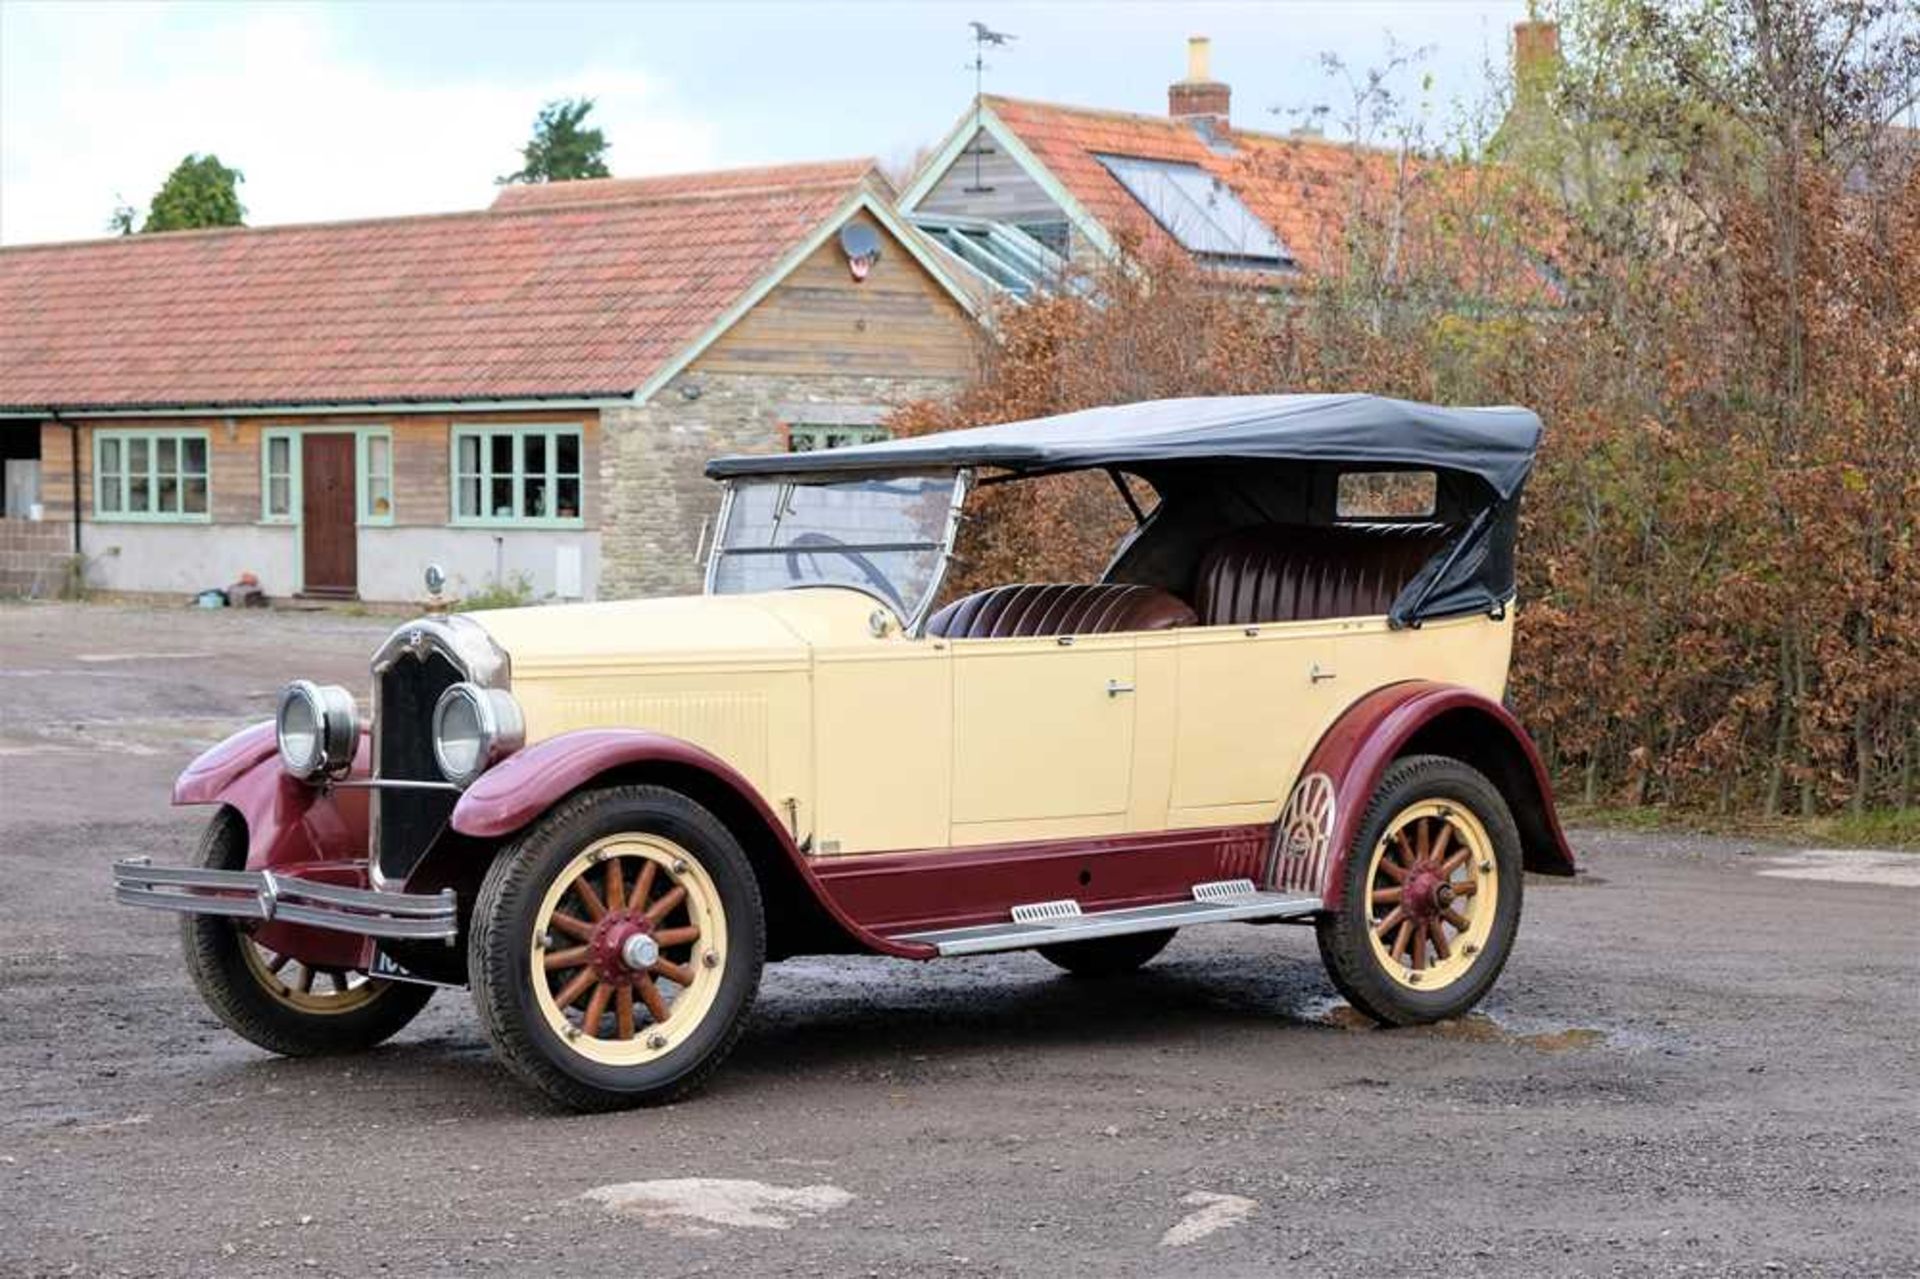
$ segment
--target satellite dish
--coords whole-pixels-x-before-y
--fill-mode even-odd
[[[855,280],[863,280],[881,255],[881,242],[877,231],[869,224],[862,222],[849,222],[839,231],[839,242],[848,259],[849,266]]]

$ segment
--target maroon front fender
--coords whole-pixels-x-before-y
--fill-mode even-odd
[[[1554,809],[1549,779],[1531,738],[1504,705],[1468,688],[1411,680],[1374,691],[1351,706],[1321,739],[1306,764],[1275,836],[1276,864],[1272,877],[1277,885],[1319,892],[1329,910],[1342,905],[1346,863],[1366,810],[1388,766],[1403,755],[1438,754],[1458,759],[1481,771],[1504,796],[1520,832],[1525,870],[1564,877],[1575,873],[1574,859]],[[1331,786],[1332,810],[1324,845],[1319,845],[1312,807],[1301,802],[1313,787]]]
[[[519,831],[572,792],[612,772],[644,776],[647,769],[690,770],[725,788],[750,810],[761,829],[822,910],[857,943],[875,952],[907,958],[932,958],[933,947],[891,941],[856,922],[824,890],[810,862],[795,844],[791,833],[757,789],[726,761],[685,740],[646,730],[586,729],[558,734],[519,752],[488,771],[463,793],[452,814],[451,827],[462,835],[496,841]]]
[[[279,869],[315,862],[366,861],[368,846],[368,794],[362,789],[338,789],[309,785],[289,775],[280,765],[273,723],[265,722],[240,731],[200,755],[175,781],[171,802],[177,806],[225,804],[237,809],[246,821],[249,835],[248,870]],[[368,743],[363,733],[349,776],[364,777],[369,773]]]
[[[345,887],[368,888],[366,869],[369,842],[367,791],[309,785],[289,775],[280,763],[274,725],[270,720],[241,730],[197,757],[175,781],[171,800],[175,806],[224,805],[234,808],[244,820],[249,840],[245,869],[277,871]],[[332,967],[357,967],[365,963],[365,941],[353,935],[275,921],[253,930],[256,941],[277,953]],[[368,740],[363,733],[349,776],[365,777],[369,770]]]

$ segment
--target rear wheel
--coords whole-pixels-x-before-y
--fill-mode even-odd
[[[1045,959],[1076,977],[1096,979],[1117,976],[1135,971],[1153,959],[1171,942],[1177,930],[1166,929],[1041,947],[1037,951]]]
[[[761,900],[751,867],[734,837],[707,810],[678,792],[651,786],[624,786],[584,793],[561,804],[496,860],[477,898],[469,957],[470,982],[483,1025],[505,1064],[526,1082],[573,1110],[602,1110],[669,1101],[703,1083],[737,1041],[756,993],[765,950]]]
[[[259,945],[244,922],[220,916],[191,914],[181,917],[181,933],[186,967],[205,1003],[229,1028],[260,1047],[285,1056],[310,1056],[360,1051],[378,1044],[404,1028],[431,1000],[433,987],[373,979],[358,971],[315,966]],[[204,869],[244,870],[248,842],[244,820],[232,808],[222,808],[207,826],[194,861]]]
[[[1521,907],[1521,854],[1517,829],[1502,796],[1482,774],[1455,759],[1415,755],[1395,762],[1386,772],[1363,820],[1346,863],[1342,906],[1316,922],[1320,950],[1331,979],[1354,1007],[1386,1025],[1412,1025],[1458,1016],[1477,1004],[1496,979],[1512,947]]]

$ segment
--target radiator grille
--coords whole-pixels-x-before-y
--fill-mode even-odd
[[[432,712],[444,689],[466,677],[462,669],[436,649],[421,656],[401,655],[377,679],[374,763],[377,777],[410,780],[443,780],[432,750]],[[404,880],[445,828],[458,796],[450,792],[425,790],[376,790],[372,796],[375,857],[382,879],[390,883]]]

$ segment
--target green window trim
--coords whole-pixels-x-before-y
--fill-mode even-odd
[[[578,426],[525,425],[456,426],[450,433],[450,526],[471,528],[584,529],[585,458],[583,429]]]
[[[352,434],[355,438],[356,522],[359,526],[389,527],[394,523],[393,435],[389,427],[318,426],[266,429],[260,436],[261,499],[260,523],[278,526],[298,526],[302,521],[301,505],[303,492],[302,439],[305,434]],[[276,510],[276,480],[281,481],[287,509]],[[285,468],[276,467],[275,444],[285,443]]]
[[[261,523],[290,525],[299,523],[298,499],[302,491],[300,432],[293,430],[272,430],[261,433]],[[285,499],[285,510],[275,511],[275,480],[280,482]],[[273,456],[276,443],[285,447],[284,468],[275,468]]]
[[[211,446],[209,433],[202,429],[157,430],[149,429],[96,428],[92,434],[93,522],[211,524]]]
[[[356,432],[356,474],[358,523],[367,526],[391,526],[394,522],[394,450],[391,431],[385,428],[365,428]]]
[[[877,425],[826,424],[797,422],[787,425],[788,452],[807,452],[874,443],[893,438],[887,428]]]

